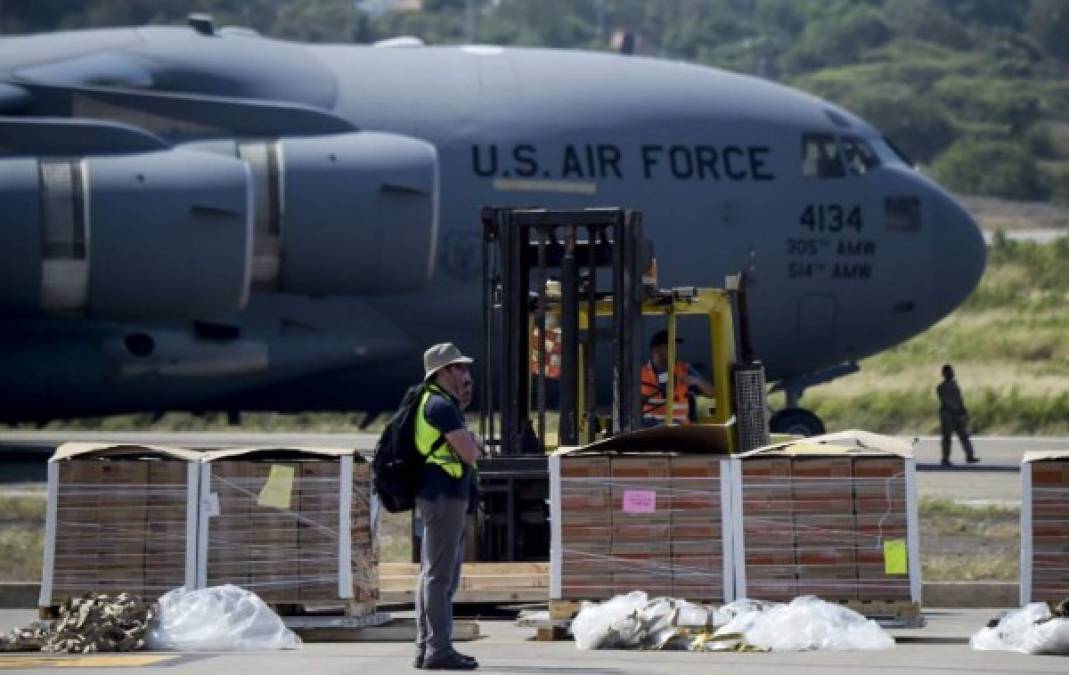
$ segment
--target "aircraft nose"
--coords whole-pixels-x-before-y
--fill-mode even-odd
[[[942,194],[937,197],[938,204],[935,213],[933,244],[934,250],[934,288],[933,296],[935,308],[940,317],[951,312],[971,294],[978,284],[986,265],[986,246],[978,224],[968,212],[956,201],[947,195]]]

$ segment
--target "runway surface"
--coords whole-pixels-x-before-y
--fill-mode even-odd
[[[572,641],[542,642],[532,641],[533,629],[516,627],[509,621],[480,621],[480,630],[484,637],[457,645],[458,649],[479,659],[482,672],[539,675],[559,672],[571,675],[659,675],[760,674],[801,675],[923,673],[954,675],[960,673],[1065,673],[1069,659],[1053,656],[1031,656],[1013,653],[972,651],[967,644],[968,638],[999,610],[934,610],[927,612],[929,623],[926,628],[890,630],[899,643],[887,652],[708,653],[616,651],[578,651]],[[269,675],[299,673],[333,674],[413,672],[411,643],[341,643],[337,644],[308,644],[298,651],[218,654],[180,655],[154,666],[97,668],[92,672],[121,674],[139,670],[197,674],[243,672]],[[0,630],[31,621],[34,611],[0,611]],[[0,658],[0,668],[18,666],[17,658],[40,659],[41,654]]]

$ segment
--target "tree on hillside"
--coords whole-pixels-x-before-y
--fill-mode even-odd
[[[1034,0],[1027,18],[1029,27],[1036,39],[1053,57],[1069,61],[1069,3],[1064,0]]]
[[[973,194],[985,194],[1018,200],[1041,200],[1049,197],[1049,190],[1043,182],[1035,159],[1020,145],[1008,142],[964,140],[956,143],[938,158],[932,168],[936,178],[950,189]]]
[[[789,70],[793,72],[803,72],[857,61],[866,49],[880,46],[886,43],[891,35],[883,13],[877,9],[866,5],[855,5],[839,16],[808,23],[798,42],[785,56]]]

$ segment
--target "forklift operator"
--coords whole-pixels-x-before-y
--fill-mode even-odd
[[[641,370],[641,387],[643,427],[665,425],[667,418],[666,406],[668,371],[668,331],[660,330],[652,338],[650,344],[650,358]],[[671,423],[679,425],[691,423],[695,418],[693,407],[692,387],[709,397],[715,396],[715,390],[712,384],[700,376],[690,364],[677,359],[674,370],[674,386]],[[684,340],[676,339],[677,344],[681,344]]]

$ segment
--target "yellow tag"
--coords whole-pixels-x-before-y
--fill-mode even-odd
[[[907,550],[906,541],[902,539],[892,539],[884,541],[885,574],[890,575],[904,575],[908,574],[907,556]]]
[[[259,506],[288,510],[290,507],[295,470],[293,466],[277,465],[272,465],[268,478],[259,494],[257,502]]]

